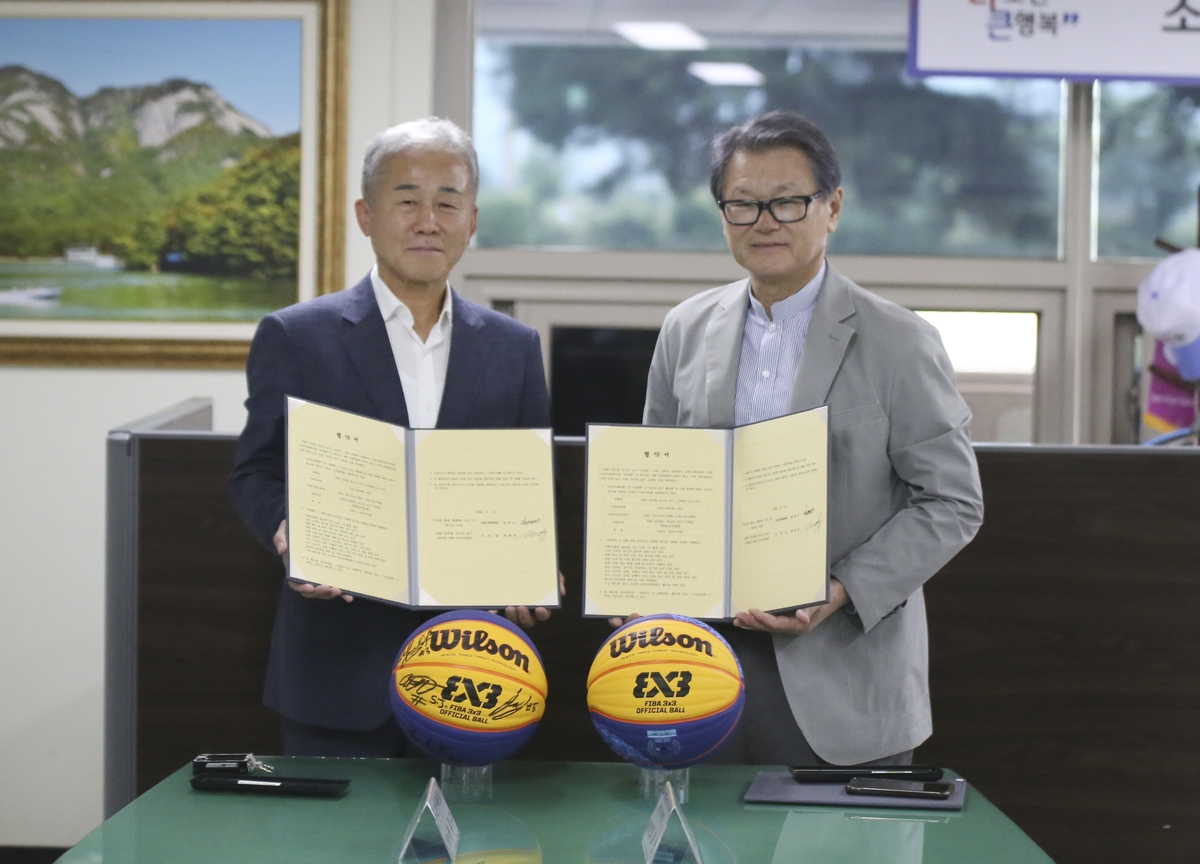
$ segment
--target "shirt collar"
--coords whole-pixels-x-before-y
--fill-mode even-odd
[[[770,318],[763,306],[754,295],[753,291],[749,292],[751,309],[750,314],[759,319],[766,321],[772,320],[777,322],[798,315],[815,303],[825,276],[827,265],[824,259],[819,271],[809,283],[799,291],[773,304]]]
[[[398,318],[411,328],[414,320],[410,309],[394,295],[381,278],[376,264],[369,273],[374,294],[382,316],[385,322],[394,316]],[[452,321],[452,292],[447,284],[447,289],[444,295],[443,304],[438,320],[438,326],[449,326]]]

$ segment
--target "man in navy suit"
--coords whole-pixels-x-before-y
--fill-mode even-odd
[[[355,206],[358,223],[374,248],[377,263],[369,275],[352,288],[286,308],[263,318],[252,342],[248,362],[248,419],[239,441],[229,492],[236,509],[257,540],[283,557],[287,551],[285,484],[285,396],[289,395],[412,428],[488,428],[549,427],[550,415],[539,338],[533,329],[458,296],[446,280],[476,230],[479,163],[468,136],[451,122],[430,117],[384,130],[367,149],[363,164],[362,197]],[[386,685],[398,649],[421,619],[416,612],[343,594],[334,587],[285,582],[278,604],[263,702],[282,716],[284,752],[291,755],[389,756],[402,754],[405,742],[391,715]],[[527,627],[549,615],[545,609],[508,608],[508,618]]]

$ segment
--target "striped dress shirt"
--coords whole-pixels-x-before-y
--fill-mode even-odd
[[[738,426],[778,417],[786,413],[803,350],[803,345],[826,270],[826,265],[823,261],[818,274],[801,291],[771,305],[771,317],[750,291],[750,306],[744,326],[735,397],[735,421]]]

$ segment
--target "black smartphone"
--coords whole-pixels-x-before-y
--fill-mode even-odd
[[[862,777],[922,781],[934,781],[941,780],[943,776],[943,769],[929,765],[898,765],[894,766],[861,767],[831,766],[792,766],[789,770],[795,780],[802,783],[844,783],[852,779]]]
[[[888,796],[944,800],[948,799],[954,790],[954,784],[950,782],[929,782],[868,777],[858,777],[849,781],[844,788],[848,794],[863,795]]]

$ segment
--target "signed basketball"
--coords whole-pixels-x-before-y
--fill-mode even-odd
[[[395,662],[390,687],[391,705],[400,728],[422,752],[445,763],[464,765],[484,765],[509,757],[531,737],[544,711],[547,689],[545,672],[537,650],[520,629],[503,618],[487,612],[457,611],[436,616],[413,633],[403,646]]]

